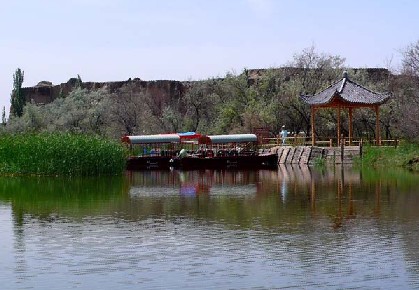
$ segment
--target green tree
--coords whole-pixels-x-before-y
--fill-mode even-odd
[[[2,115],[2,124],[5,125],[6,125],[6,119],[5,106],[3,106]]]
[[[82,86],[82,80],[79,74],[77,76],[76,84],[76,88],[81,88]]]
[[[221,81],[219,95],[220,102],[217,104],[218,118],[215,123],[215,131],[218,133],[239,133],[246,132],[244,116],[243,114],[253,97],[249,90],[248,76],[245,69],[244,73],[237,75],[233,73],[228,73],[225,78]]]
[[[341,78],[344,67],[345,59],[337,55],[333,55],[317,52],[314,46],[302,50],[302,52],[294,55],[294,59],[289,65],[287,74],[290,76],[290,81],[286,82],[284,93],[281,103],[282,107],[288,118],[284,123],[293,131],[298,132],[302,130],[309,134],[310,128],[310,123],[311,113],[308,107],[299,100],[298,96],[303,93],[311,95],[317,93],[332,83]],[[318,121],[322,122],[323,114],[328,114],[326,110],[319,115]],[[316,133],[323,135],[322,130],[316,125]]]
[[[218,102],[218,95],[214,92],[216,91],[217,81],[213,79],[208,79],[197,82],[191,82],[183,98],[184,100],[186,111],[183,120],[183,125],[182,129],[186,131],[194,131],[210,133],[213,123],[218,118],[215,110],[215,106]]]
[[[13,89],[11,99],[12,112],[14,116],[21,117],[23,113],[23,108],[25,105],[25,98],[21,90],[24,79],[24,73],[19,67],[14,74],[13,77]]]

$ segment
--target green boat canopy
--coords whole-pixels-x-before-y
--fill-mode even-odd
[[[125,142],[132,144],[147,144],[168,143],[179,143],[180,141],[180,136],[177,134],[158,134],[156,135],[147,135],[127,136],[123,137],[122,141]]]
[[[231,143],[253,142],[257,142],[257,136],[254,134],[230,134],[226,135],[211,135],[207,136],[210,140],[212,144]]]

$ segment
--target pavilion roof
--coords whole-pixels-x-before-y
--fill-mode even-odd
[[[374,92],[354,82],[349,79],[346,72],[344,72],[343,78],[322,91],[314,95],[301,95],[300,99],[304,102],[311,105],[325,105],[330,104],[336,102],[342,102],[347,104],[370,105],[377,105],[385,103],[389,99],[390,95],[385,93],[380,93]]]

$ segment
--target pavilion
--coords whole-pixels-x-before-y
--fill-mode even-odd
[[[346,71],[343,74],[343,78],[322,91],[314,95],[301,95],[300,99],[311,106],[311,120],[312,146],[315,146],[315,114],[318,109],[325,108],[333,108],[337,109],[337,136],[338,144],[341,137],[341,122],[340,117],[342,109],[348,109],[349,119],[349,145],[351,145],[353,136],[353,127],[352,125],[353,111],[358,108],[370,108],[374,110],[376,114],[376,144],[381,145],[379,114],[379,106],[384,103],[390,98],[389,94],[374,92],[350,80]]]

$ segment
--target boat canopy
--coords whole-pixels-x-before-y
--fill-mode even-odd
[[[180,136],[177,134],[159,134],[155,135],[144,135],[130,136],[126,136],[122,138],[122,141],[125,142],[132,144],[146,144],[167,143],[174,143],[172,142],[179,143],[180,141]]]
[[[199,139],[199,144],[213,144],[232,143],[253,142],[257,142],[257,136],[254,134],[239,134],[217,135],[202,135],[198,133],[192,132],[187,132],[183,133],[164,134],[148,135],[126,136],[122,137],[122,142],[133,144],[145,144],[168,143],[179,143],[183,140]]]
[[[231,143],[253,142],[257,142],[257,136],[254,134],[229,134],[227,135],[211,135],[207,136],[212,144]]]

